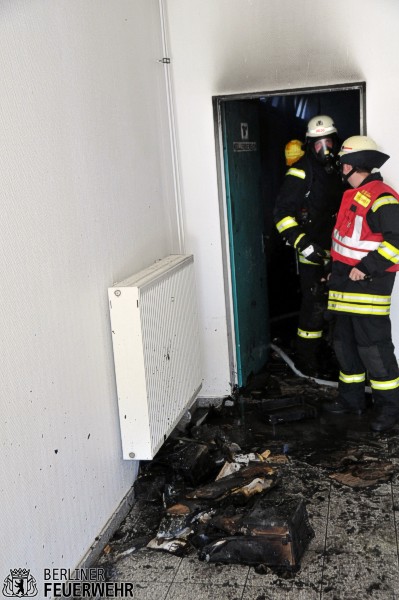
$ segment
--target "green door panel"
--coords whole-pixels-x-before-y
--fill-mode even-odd
[[[244,386],[250,373],[257,373],[267,361],[270,342],[267,287],[266,258],[264,252],[265,211],[262,199],[259,115],[257,104],[250,101],[228,101],[223,104],[223,140],[229,236],[233,304],[236,345],[237,377],[239,387]]]

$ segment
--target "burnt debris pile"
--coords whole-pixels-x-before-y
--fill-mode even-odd
[[[290,462],[286,454],[274,454],[268,449],[255,445],[245,446],[245,432],[253,439],[251,428],[242,427],[242,419],[235,423],[233,418],[231,423],[195,425],[179,436],[169,441],[153,461],[143,464],[134,486],[136,501],[151,503],[159,507],[160,521],[156,531],[146,544],[147,548],[166,551],[180,556],[197,551],[198,559],[213,563],[252,565],[257,568],[278,567],[295,570],[299,568],[301,558],[313,534],[308,518],[303,496],[284,492],[282,488],[282,468]],[[238,406],[208,411],[223,422],[223,413],[234,413]]]
[[[139,474],[134,484],[135,503],[131,512],[104,551],[101,561],[113,563],[143,547],[180,556],[196,554],[198,559],[212,563],[253,565],[260,574],[270,568],[279,571],[296,572],[313,534],[309,521],[318,498],[322,501],[330,484],[364,487],[386,480],[392,475],[393,469],[390,463],[381,459],[381,446],[375,441],[374,453],[359,443],[359,423],[354,424],[357,437],[355,450],[346,430],[342,438],[342,423],[332,426],[320,413],[321,402],[332,398],[337,390],[319,386],[311,381],[293,376],[284,364],[277,360],[268,364],[268,369],[240,394],[227,398],[217,407],[197,408],[189,419],[182,421],[152,461],[141,462]]]

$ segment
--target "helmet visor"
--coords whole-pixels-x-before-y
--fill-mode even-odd
[[[315,141],[313,145],[315,154],[317,158],[323,159],[330,155],[334,146],[332,138],[322,138]]]

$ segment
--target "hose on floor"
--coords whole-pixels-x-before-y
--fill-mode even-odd
[[[274,344],[271,344],[271,348],[278,354],[297,376],[304,378],[310,379],[316,382],[317,384],[327,386],[334,387],[338,387],[338,382],[320,379],[319,378],[311,377],[305,375],[300,371],[296,368],[293,362],[281,348]],[[365,393],[371,394],[373,392],[369,386],[365,386]]]
[[[331,381],[308,376],[304,374],[296,368],[293,362],[284,351],[275,344],[271,344],[271,348],[278,354],[297,376],[315,381],[317,384],[322,385],[333,387],[338,387],[338,383],[334,381]]]

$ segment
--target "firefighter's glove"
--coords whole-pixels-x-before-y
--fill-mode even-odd
[[[322,265],[324,264],[324,260],[327,256],[327,253],[317,244],[311,241],[307,235],[305,235],[298,241],[297,247],[301,254],[310,262]]]

